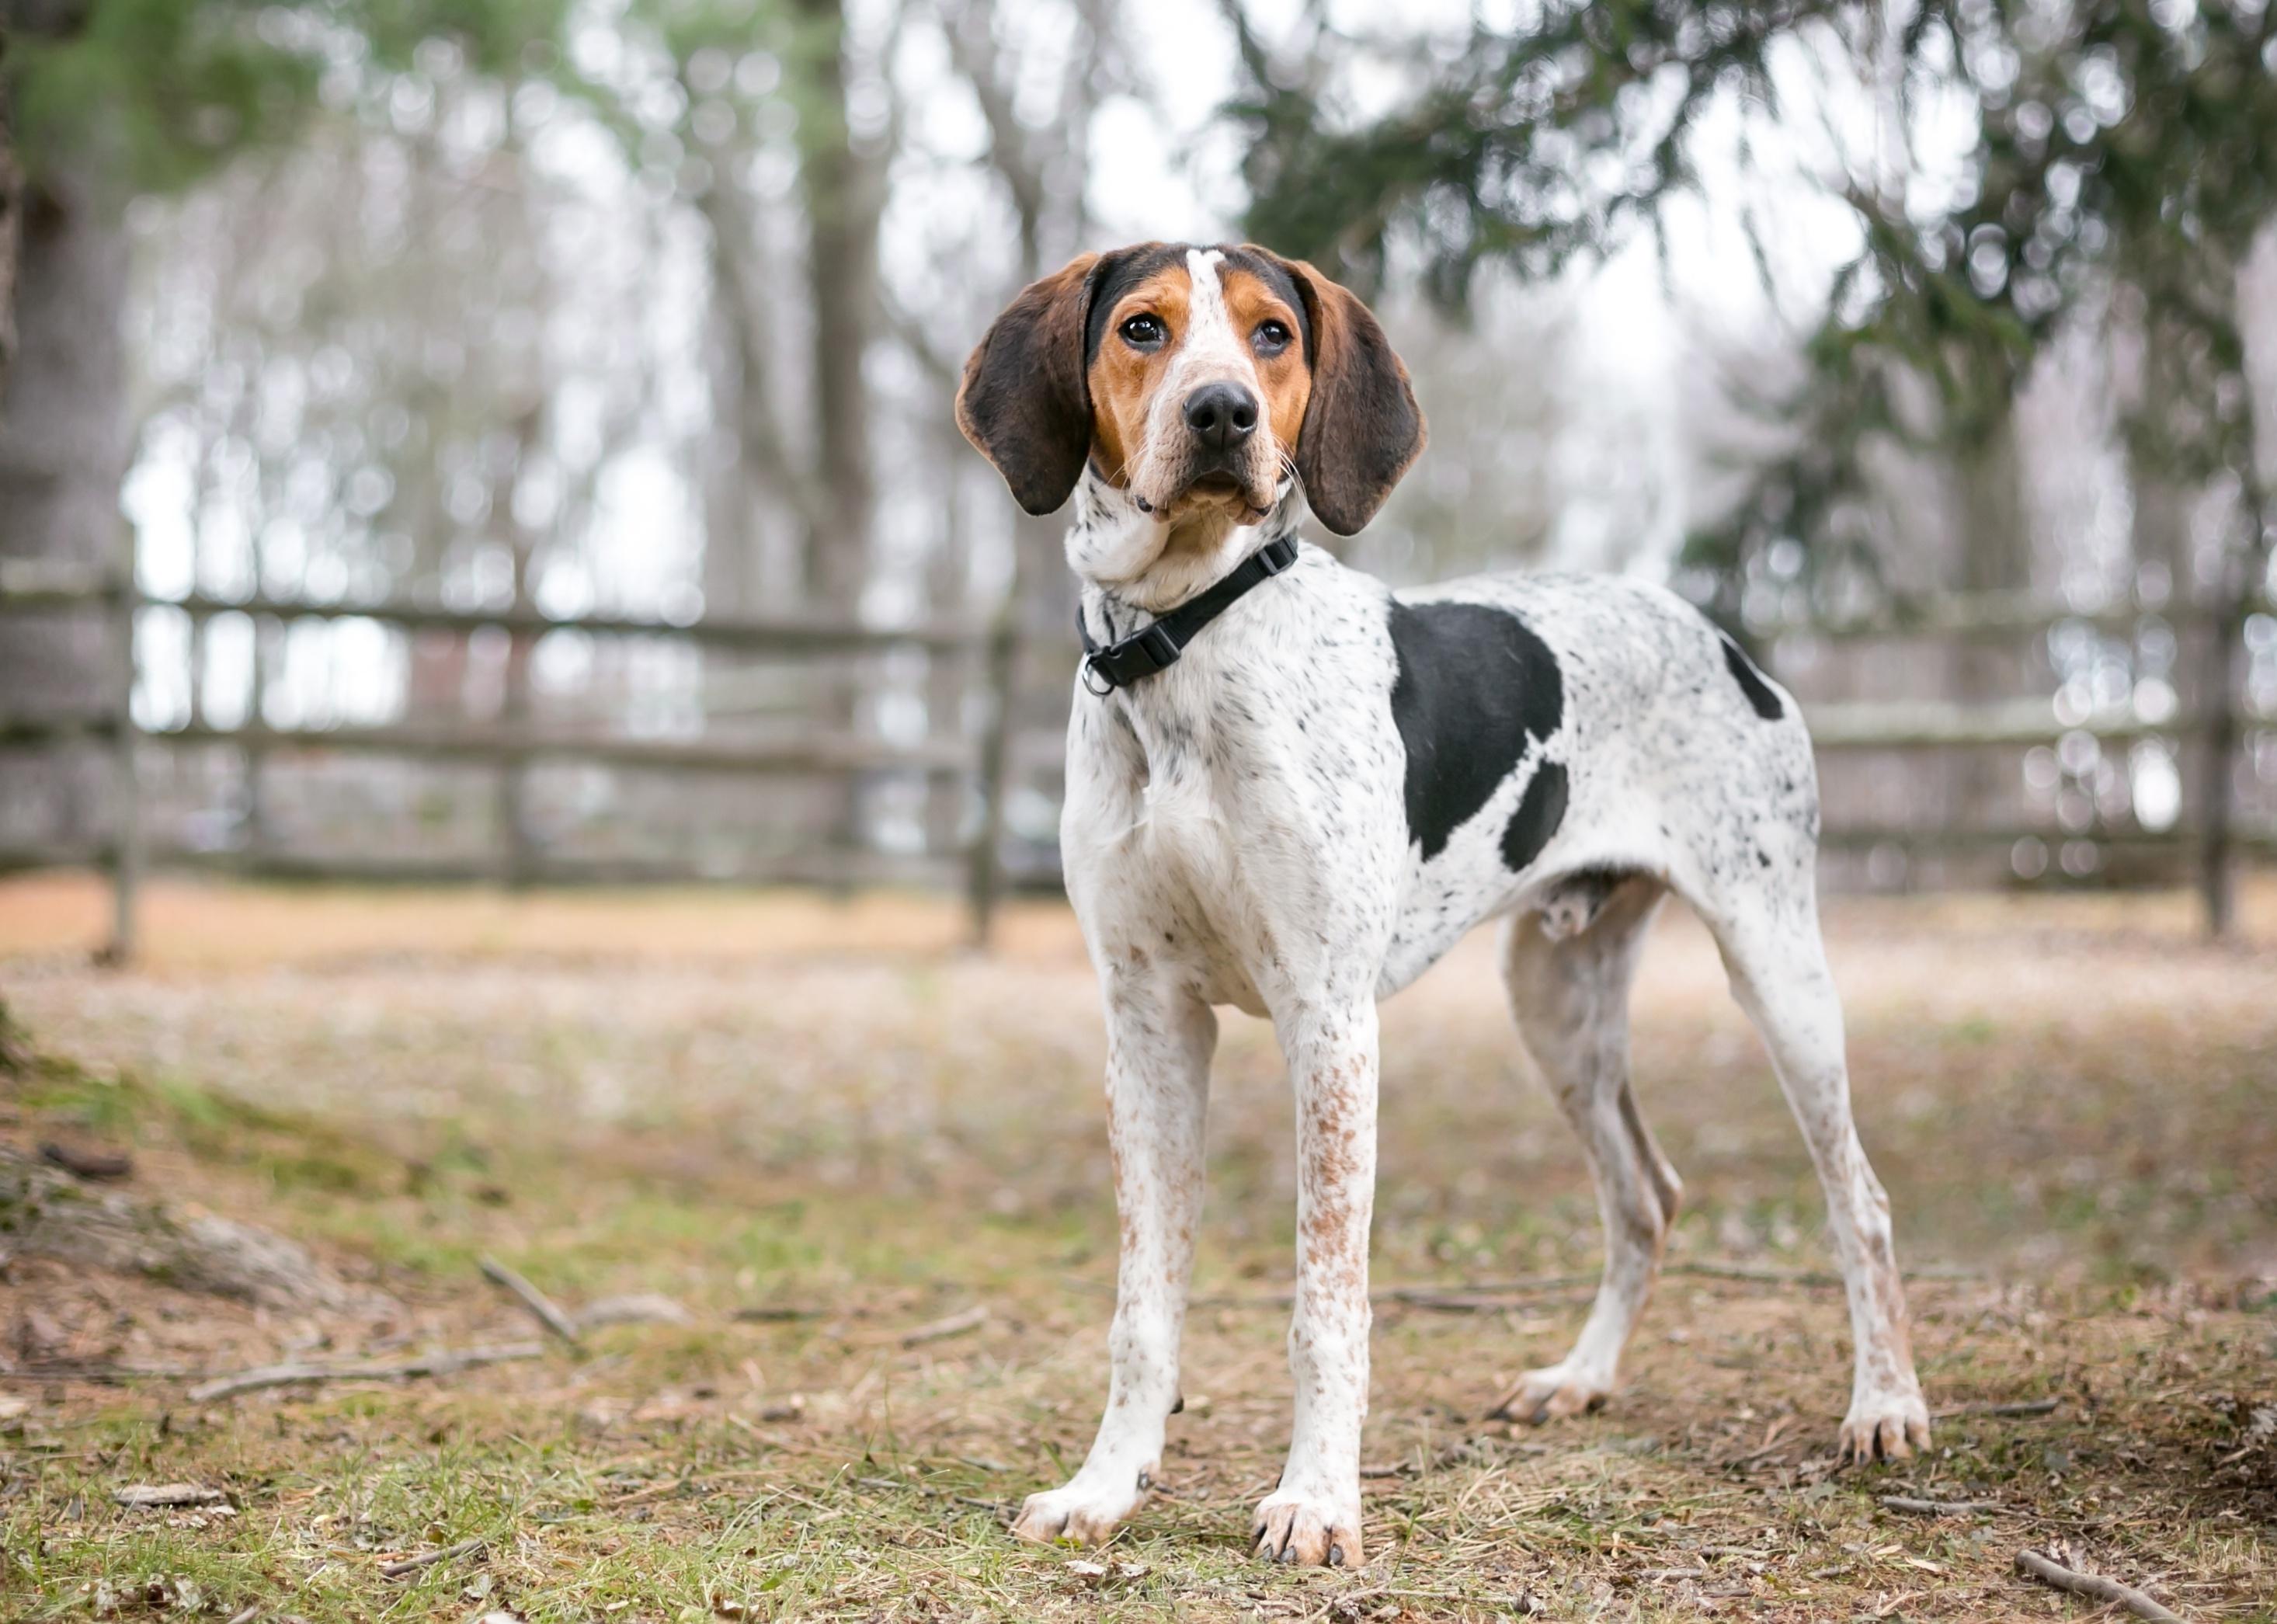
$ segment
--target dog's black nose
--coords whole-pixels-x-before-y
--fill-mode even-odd
[[[1246,389],[1229,382],[1217,382],[1202,385],[1187,397],[1183,409],[1186,422],[1202,445],[1214,451],[1228,452],[1245,440],[1254,431],[1260,416],[1257,400]]]

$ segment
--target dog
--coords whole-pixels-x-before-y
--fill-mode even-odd
[[[1504,917],[1502,969],[1525,1048],[1584,1144],[1607,1237],[1602,1288],[1573,1350],[1504,1394],[1497,1413],[1538,1422],[1603,1404],[1677,1213],[1681,1185],[1639,1112],[1627,1071],[1627,994],[1650,923],[1673,891],[1714,934],[1736,996],[1760,1031],[1821,1178],[1854,1336],[1854,1394],[1837,1440],[1846,1458],[1901,1458],[1929,1441],[1885,1193],[1854,1131],[1840,1008],[1817,926],[1814,865],[1818,819],[1812,745],[1793,699],[1688,603],[1662,587],[1614,577],[1501,574],[1397,593],[1295,537],[1303,508],[1339,537],[1365,526],[1422,450],[1426,427],[1405,369],[1363,301],[1311,267],[1253,247],[1148,244],[1081,257],[1020,293],[971,354],[956,399],[958,423],[1031,515],[1074,504],[1066,541],[1085,648],[1070,729],[1062,838],[1067,886],[1104,995],[1109,1133],[1122,1236],[1107,1408],[1089,1455],[1070,1483],[1025,1499],[1014,1531],[1032,1540],[1105,1541],[1146,1500],[1179,1391],[1179,1350],[1204,1180],[1204,1122],[1218,1005],[1271,1018],[1293,1084],[1298,1149],[1292,1440],[1278,1487],[1256,1508],[1254,1551],[1278,1562],[1358,1566],[1364,1559],[1359,1460],[1369,1376],[1368,1255],[1377,1127],[1378,1007],[1484,919]]]

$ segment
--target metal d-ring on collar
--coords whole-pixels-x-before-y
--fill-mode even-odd
[[[1289,568],[1298,556],[1297,542],[1283,536],[1266,544],[1217,583],[1125,638],[1101,646],[1093,641],[1078,605],[1077,627],[1086,654],[1078,671],[1084,688],[1099,698],[1168,667],[1181,657],[1184,648],[1211,621],[1248,591]]]

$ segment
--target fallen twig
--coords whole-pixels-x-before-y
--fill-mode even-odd
[[[546,1330],[575,1347],[582,1342],[577,1326],[561,1309],[522,1276],[494,1257],[485,1254],[478,1263],[484,1277],[510,1292]]]
[[[737,1308],[729,1317],[739,1323],[788,1323],[823,1317],[826,1311],[820,1308],[785,1305],[760,1305]]]
[[[2118,1606],[2155,1624],[2183,1624],[2182,1618],[2144,1592],[2106,1577],[2080,1573],[2060,1564],[2041,1552],[2029,1548],[2018,1552],[2014,1561],[2019,1569],[2056,1589]]]
[[[1594,1287],[1600,1277],[1595,1274],[1573,1274],[1477,1284],[1388,1285],[1376,1287],[1369,1294],[1372,1302],[1451,1312],[1497,1312],[1511,1306],[1511,1299]],[[1189,1301],[1189,1308],[1285,1308],[1294,1306],[1293,1291],[1215,1293],[1195,1296]]]
[[[2030,1416],[2050,1414],[2060,1407],[2062,1401],[2059,1397],[2030,1401],[1968,1403],[1931,1411],[1931,1419],[1939,1420],[1985,1416]]]
[[[227,1503],[226,1492],[187,1483],[156,1485],[127,1485],[113,1492],[114,1503],[130,1509],[174,1508],[216,1506]]]
[[[138,1380],[204,1380],[219,1373],[209,1368],[177,1365],[132,1365],[61,1358],[26,1361],[5,1374],[21,1380],[42,1379],[66,1380],[101,1384],[118,1384]]]
[[[42,1159],[79,1178],[90,1181],[106,1181],[127,1178],[133,1171],[133,1161],[129,1155],[93,1150],[47,1141],[38,1147]]]
[[[275,1387],[347,1380],[392,1380],[445,1376],[482,1365],[542,1357],[543,1345],[528,1342],[457,1350],[445,1350],[404,1361],[330,1364],[287,1363],[254,1369],[204,1384],[189,1391],[187,1397],[193,1402],[202,1403],[249,1391]]]
[[[1508,1300],[1595,1287],[1601,1279],[1596,1273],[1567,1273],[1496,1281],[1380,1286],[1370,1292],[1372,1301],[1453,1312],[1494,1312],[1508,1306]],[[1839,1287],[1844,1283],[1837,1272],[1706,1260],[1686,1260],[1665,1264],[1661,1272],[1665,1277],[1694,1277],[1795,1286]],[[1193,1298],[1189,1308],[1284,1308],[1294,1303],[1291,1292],[1219,1293]],[[1928,1269],[1904,1270],[1906,1278],[1969,1278],[1959,1269]]]
[[[439,1564],[481,1552],[486,1548],[481,1539],[471,1539],[449,1547],[439,1549],[382,1565],[378,1572],[385,1578],[400,1578]]]
[[[895,1338],[902,1347],[909,1348],[960,1335],[979,1329],[989,1318],[986,1305],[976,1304],[970,1308],[905,1331]]]
[[[1878,1503],[1887,1510],[1915,1514],[1938,1516],[1953,1516],[1998,1513],[2005,1508],[1995,1503],[1929,1499],[1896,1496],[1881,1496]]]
[[[660,1293],[648,1292],[605,1297],[586,1304],[575,1317],[581,1331],[613,1324],[659,1323],[685,1325],[694,1321],[687,1308],[675,1300]]]
[[[884,1490],[904,1490],[925,1496],[989,1511],[1002,1520],[1009,1521],[1014,1508],[1009,1502],[951,1492],[920,1483],[906,1479],[875,1476],[861,1476],[852,1480],[858,1485]]]
[[[1461,1292],[1404,1290],[1376,1295],[1375,1300],[1420,1310],[1455,1314],[1498,1314],[1513,1310],[1520,1298],[1538,1299],[1551,1295],[1554,1288],[1543,1288],[1540,1291]],[[1574,1287],[1574,1300],[1580,1300],[1583,1288]]]
[[[1785,1434],[1794,1417],[1792,1414],[1778,1417],[1767,1428],[1763,1441],[1758,1447],[1746,1454],[1720,1463],[1725,1469],[1733,1469],[1754,1463],[1780,1451],[1786,1445]]]
[[[1708,1260],[1687,1260],[1664,1265],[1662,1272],[1666,1276],[1685,1276],[1790,1285],[1816,1286],[1838,1286],[1843,1284],[1840,1275],[1822,1269],[1798,1269],[1774,1266]]]
[[[1497,1282],[1479,1282],[1448,1285],[1398,1285],[1382,1287],[1371,1293],[1375,1300],[1436,1306],[1441,1300],[1530,1295],[1596,1285],[1600,1277],[1593,1273],[1573,1273],[1535,1277]]]

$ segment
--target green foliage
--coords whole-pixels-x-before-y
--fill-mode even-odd
[[[1694,538],[1686,561],[1714,576],[1728,599],[1750,557],[1780,537],[1844,555],[1839,522],[1863,492],[1858,448],[1876,435],[1906,435],[1890,392],[1903,380],[1930,386],[1933,434],[1951,446],[1971,445],[1999,417],[2036,351],[2083,301],[2131,289],[2161,359],[2161,386],[2136,441],[2177,478],[2234,474],[2258,510],[2235,301],[2235,269],[2277,206],[2277,11],[2261,0],[1921,0],[1886,36],[1880,8],[1806,0],[1748,6],[1724,0],[1551,0],[1528,34],[1477,32],[1405,108],[1372,124],[1342,128],[1309,92],[1276,80],[1264,51],[1244,32],[1252,84],[1230,111],[1250,129],[1251,232],[1370,284],[1396,245],[1417,252],[1434,296],[1459,306],[1481,263],[1500,261],[1537,277],[1656,225],[1663,203],[1696,184],[1688,142],[1711,103],[1735,92],[1755,117],[1778,113],[1771,56],[1785,37],[1847,51],[1865,77],[1894,71],[1911,110],[1924,91],[1962,91],[1974,104],[1977,137],[1951,206],[1932,210],[1854,182],[1845,194],[1861,225],[1862,249],[1837,278],[1823,324],[1807,346],[1811,380],[1777,410],[1795,432],[1725,527]]]
[[[42,31],[23,29],[11,37],[7,69],[27,166],[34,176],[70,155],[93,161],[115,197],[175,189],[195,181],[237,152],[287,141],[318,106],[326,72],[407,69],[423,43],[445,42],[477,72],[510,72],[559,36],[566,0],[309,0],[290,5],[250,0],[87,0],[83,5],[42,8],[65,14]]]
[[[1694,181],[1686,141],[1695,119],[1721,88],[1772,102],[1769,52],[1778,40],[1841,10],[1801,0],[1760,5],[1671,4],[1671,0],[1553,0],[1532,33],[1512,36],[1478,29],[1450,68],[1404,110],[1372,125],[1340,130],[1323,118],[1316,95],[1271,73],[1263,50],[1243,26],[1243,48],[1253,81],[1227,111],[1252,133],[1245,174],[1253,189],[1250,233],[1366,286],[1380,276],[1391,239],[1412,234],[1424,252],[1430,289],[1447,303],[1460,303],[1476,265],[1489,259],[1511,261],[1530,274],[1548,274],[1578,253],[1604,248],[1625,226],[1649,219],[1664,199]]]

